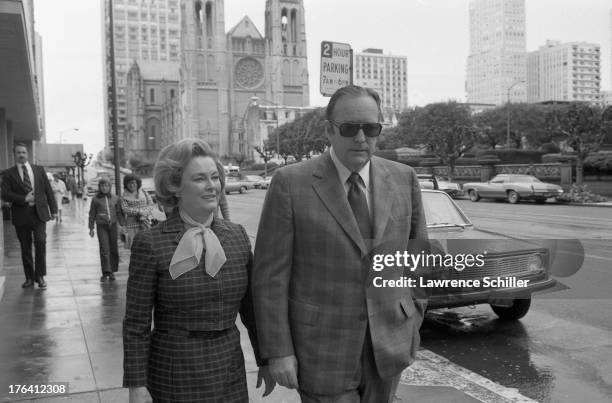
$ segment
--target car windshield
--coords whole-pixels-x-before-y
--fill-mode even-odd
[[[422,192],[423,203],[426,217],[426,222],[428,226],[467,226],[472,225],[470,221],[456,205],[446,193],[436,192]]]

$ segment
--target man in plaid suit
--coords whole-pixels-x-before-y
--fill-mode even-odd
[[[427,235],[419,185],[414,170],[407,166],[372,156],[381,127],[380,98],[375,91],[356,86],[348,86],[337,91],[331,98],[327,108],[327,135],[333,147],[321,157],[281,169],[273,179],[264,204],[256,240],[253,292],[261,355],[269,359],[271,375],[280,385],[298,389],[303,402],[392,402],[402,370],[413,361],[420,342],[418,331],[423,319],[427,300],[416,299],[409,288],[377,288],[372,286],[373,275],[379,275],[386,279],[399,279],[405,272],[393,267],[374,273],[371,264],[371,254],[391,254],[409,249],[408,239],[427,240]]]

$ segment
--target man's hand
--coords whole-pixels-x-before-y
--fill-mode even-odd
[[[92,229],[90,229],[89,233],[90,237],[92,237],[93,239],[94,235],[94,230]]]
[[[53,214],[51,215],[53,220],[56,220],[58,216],[56,215],[58,214]]]
[[[33,191],[31,191],[26,195],[25,200],[28,203],[34,203],[34,196]]]
[[[272,378],[268,366],[259,367],[256,387],[259,388],[261,385],[263,380],[265,384],[265,389],[264,393],[262,397],[268,396],[273,390],[276,384],[276,383]]]
[[[279,384],[291,389],[298,389],[299,387],[297,377],[298,369],[296,355],[286,356],[287,357],[273,358],[269,359],[269,369],[272,379]]]
[[[152,398],[147,388],[143,386],[141,387],[129,388],[129,403],[152,403]]]

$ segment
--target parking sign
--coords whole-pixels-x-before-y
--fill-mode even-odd
[[[349,85],[353,83],[353,51],[349,44],[326,41],[321,42],[321,60],[320,91],[323,96],[331,96],[337,90],[342,87]]]

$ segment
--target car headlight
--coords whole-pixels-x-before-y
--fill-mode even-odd
[[[543,270],[543,259],[541,255],[539,254],[534,254],[529,257],[527,266],[529,271],[538,271]]]
[[[558,194],[562,194],[564,192],[563,189],[559,189],[557,190]]]

